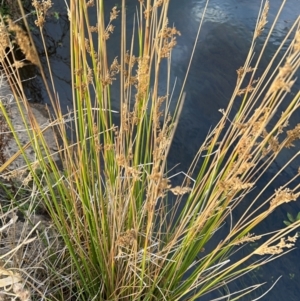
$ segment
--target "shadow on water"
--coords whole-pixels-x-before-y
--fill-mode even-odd
[[[196,50],[186,87],[187,97],[171,150],[168,164],[169,168],[181,163],[172,170],[174,174],[180,171],[186,171],[191,161],[208,132],[218,121],[222,114],[218,110],[225,107],[232,94],[236,81],[236,70],[243,65],[252,36],[252,32],[258,11],[258,3],[245,0],[235,1],[223,0],[212,0],[207,13],[207,20],[204,25]],[[56,0],[44,29],[56,88],[62,108],[66,114],[72,99],[70,82],[69,29],[66,9],[64,5],[64,1]],[[230,291],[241,289],[256,282],[268,282],[267,286],[256,294],[261,293],[269,287],[282,274],[282,278],[272,291],[260,300],[299,300],[300,263],[299,258],[300,252],[296,249],[270,265],[268,265],[229,285]],[[172,65],[171,84],[177,79],[176,94],[179,90],[184,78],[199,20],[203,12],[204,1],[188,0],[184,1],[176,0],[171,2],[170,19],[182,33],[172,58]],[[300,147],[299,143],[296,148],[284,151],[257,184],[254,190],[237,208],[233,221],[241,216],[257,192],[262,191],[266,185],[284,164],[288,157]],[[274,36],[271,40],[271,45],[267,50],[267,56],[262,63],[262,70],[273,53],[280,40],[289,29],[289,25],[295,17],[294,7],[297,7],[298,0],[288,2],[287,7],[277,25]],[[293,202],[280,207],[256,229],[257,234],[274,230],[282,227],[287,212],[296,213],[300,210],[299,203]],[[299,159],[280,175],[261,196],[262,201],[266,199],[288,179],[292,177],[300,165]],[[119,55],[118,48],[113,46],[119,41],[120,32],[116,23],[116,29],[111,41],[111,47],[109,55],[111,59]],[[214,236],[208,249],[224,237],[230,226],[229,219],[221,230]],[[38,49],[43,63],[45,63],[45,56],[38,31],[33,28],[32,32],[38,45]],[[135,13],[136,1],[129,1],[127,9],[128,19]],[[275,0],[271,2],[270,19],[274,18],[275,12],[281,1]],[[42,102],[49,103],[46,91],[41,89],[38,96]],[[226,292],[220,291],[213,295],[201,298],[201,300],[209,300],[220,296]],[[290,122],[294,126],[300,119],[300,115],[298,111]],[[114,89],[113,98],[118,99],[118,90]],[[96,16],[92,14],[91,19],[96,22]],[[133,23],[128,23],[128,32]],[[299,91],[299,84],[294,89]],[[236,105],[232,111],[238,110]],[[113,5],[121,2],[116,0]],[[117,101],[113,106],[118,107]],[[180,182],[180,177],[175,180]]]

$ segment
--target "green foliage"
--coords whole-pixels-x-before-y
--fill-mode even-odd
[[[5,4],[1,4],[3,5],[0,5],[0,15],[3,16],[9,15],[10,13],[9,7]]]
[[[60,16],[60,13],[56,11],[53,12],[53,17],[57,20],[59,20]]]
[[[283,223],[287,226],[289,226],[297,221],[300,221],[300,212],[297,212],[299,213],[295,216],[294,217],[291,213],[287,213],[287,219],[289,220],[284,220]]]

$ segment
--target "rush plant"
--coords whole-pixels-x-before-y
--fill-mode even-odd
[[[254,197],[255,186],[281,152],[293,145],[294,141],[300,138],[300,124],[290,129],[287,122],[299,107],[300,91],[291,97],[289,102],[284,101],[292,88],[300,61],[300,44],[299,17],[295,22],[258,79],[257,72],[284,3],[270,27],[258,56],[254,56],[255,45],[267,22],[269,1],[262,3],[253,38],[244,66],[238,69],[236,86],[219,122],[204,141],[199,141],[200,147],[189,169],[181,173],[186,176],[180,186],[172,186],[172,170],[167,164],[168,155],[185,98],[184,85],[176,98],[170,85],[171,55],[180,31],[168,22],[169,1],[155,0],[139,0],[133,28],[127,33],[126,1],[108,11],[109,1],[70,0],[70,7],[66,3],[70,22],[71,70],[73,98],[73,110],[66,115],[62,114],[52,78],[49,85],[45,82],[53,108],[52,118],[46,128],[55,127],[58,137],[58,151],[55,155],[44,139],[45,129],[36,122],[24,93],[18,71],[23,63],[15,61],[6,70],[10,79],[12,89],[20,109],[20,115],[28,132],[28,144],[21,142],[1,102],[0,107],[21,150],[0,167],[2,173],[18,155],[23,155],[33,184],[35,196],[42,200],[62,240],[61,250],[42,259],[50,266],[49,286],[42,293],[45,298],[63,300],[93,300],[193,300],[228,286],[232,281],[282,255],[293,247],[297,238],[294,230],[300,225],[299,221],[270,233],[255,235],[256,226],[265,220],[279,206],[299,198],[299,172],[279,187],[270,198],[262,200],[260,190]],[[35,50],[33,40],[24,33],[18,24],[8,19],[0,27],[12,33],[25,56],[43,72],[47,68],[51,77],[51,65],[49,57],[42,67]],[[40,29],[44,46],[43,26],[52,1],[33,1],[37,17],[36,24]],[[117,23],[121,29],[118,58],[110,58],[108,48]],[[222,299],[237,300],[261,286],[259,284],[223,294]],[[167,84],[164,95],[159,93],[162,63],[168,66]],[[118,111],[113,111],[111,92],[116,87],[120,90]],[[226,221],[230,223],[230,228],[218,242],[215,235]],[[232,216],[240,202],[246,203],[244,213],[233,220]],[[242,256],[232,257],[245,243],[256,242],[255,248],[244,248]],[[35,163],[28,160],[25,150],[32,147],[37,157]],[[97,9],[97,24],[91,24],[89,13],[90,9]],[[290,164],[300,155],[298,151],[267,186]],[[54,157],[58,153],[64,169],[59,168]],[[177,98],[175,110],[170,111],[170,103]],[[282,115],[274,120],[274,114],[280,108]],[[24,110],[29,111],[29,120],[25,119]],[[68,127],[72,127],[72,140],[68,132]],[[127,42],[127,35],[132,35],[131,43]],[[240,108],[234,113],[233,106]],[[36,168],[41,171],[37,177]]]

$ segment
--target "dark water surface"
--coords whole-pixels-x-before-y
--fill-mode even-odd
[[[259,0],[211,0],[195,54],[186,87],[187,97],[170,156],[170,164],[182,163],[174,171],[186,170],[190,162],[207,133],[210,127],[214,126],[222,115],[217,111],[226,106],[236,83],[236,70],[243,65],[252,36],[260,4]],[[51,53],[51,59],[56,87],[63,110],[71,106],[69,41],[69,28],[64,1],[60,0],[53,0],[54,4],[52,11],[53,15],[45,27],[45,33],[49,36],[48,48]],[[236,282],[230,289],[242,289],[253,280],[257,282],[267,282],[263,289],[259,290],[260,293],[268,289],[277,278],[282,275],[281,279],[271,292],[260,300],[300,300],[300,251],[296,249],[278,260],[260,269],[244,280]],[[182,84],[200,19],[202,15],[205,1],[187,0],[172,0],[170,6],[170,25],[174,22],[176,27],[182,34],[172,55],[172,83],[177,77],[177,92]],[[275,51],[276,47],[287,32],[295,19],[300,14],[300,0],[289,0],[276,26],[267,55],[263,61],[264,65]],[[295,214],[300,211],[299,201],[281,207],[257,229],[257,233],[274,230],[282,227],[287,212]],[[299,150],[299,143],[296,148],[283,153],[258,184],[254,192],[260,191],[293,152]],[[284,172],[263,195],[263,198],[268,196],[292,175],[296,172],[300,164],[299,158],[295,163]],[[118,49],[115,45],[119,39],[118,28],[111,39],[110,57],[119,56]],[[273,18],[282,0],[270,0],[269,27]],[[127,10],[128,17],[134,13],[137,1],[128,1]],[[118,108],[118,91],[113,89],[114,106]],[[298,111],[290,123],[294,125],[300,121],[300,115]],[[120,0],[106,1],[109,8],[120,2]],[[42,91],[42,101],[49,102],[46,93]],[[243,203],[237,210],[241,214],[247,205]],[[218,295],[204,297],[200,300],[210,300]],[[54,18],[54,12],[59,12],[59,19]],[[257,44],[263,43],[263,35]],[[127,29],[130,33],[130,21]],[[299,89],[299,83],[293,90]]]

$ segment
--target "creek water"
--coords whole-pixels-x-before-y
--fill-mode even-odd
[[[170,164],[181,163],[173,172],[186,170],[197,150],[210,128],[214,126],[221,116],[219,108],[225,108],[236,83],[236,70],[243,65],[251,40],[259,9],[260,1],[256,0],[211,0],[205,18],[186,86],[187,96],[177,131],[170,154]],[[54,4],[45,27],[45,32],[55,84],[63,110],[66,111],[71,104],[70,66],[69,47],[69,28],[64,0],[53,0]],[[254,272],[246,280],[238,281],[228,288],[233,289],[242,289],[253,280],[252,285],[256,282],[267,282],[267,284],[253,296],[253,300],[270,287],[278,277],[283,275],[275,287],[265,296],[260,300],[300,300],[300,251],[296,249],[290,253]],[[172,67],[171,82],[177,81],[175,95],[182,84],[200,19],[202,17],[205,0],[171,0],[169,20],[182,32],[172,56]],[[262,70],[300,12],[300,0],[289,0],[278,21],[262,64]],[[282,227],[288,211],[295,215],[300,211],[299,201],[287,204],[279,208],[257,229],[258,233],[271,231]],[[299,148],[299,143],[296,148],[287,151],[280,156],[257,185],[254,192],[260,191],[284,163],[289,156]],[[300,159],[284,171],[262,196],[262,198],[268,197],[277,188],[295,173],[300,165]],[[119,38],[119,32],[117,26],[115,32],[110,41],[111,45],[109,52],[111,59],[119,55],[117,45]],[[265,28],[269,28],[282,0],[270,0],[269,22]],[[43,102],[49,102],[46,92],[41,88],[38,95],[32,91],[30,97],[34,100],[42,99]],[[127,14],[129,18],[134,14],[137,1],[127,1]],[[290,122],[294,125],[300,121],[300,113],[298,111]],[[219,291],[217,294],[201,298],[200,300],[210,300],[221,295]],[[114,106],[118,106],[118,91],[114,89],[112,96],[116,101]],[[106,1],[109,9],[121,0]],[[243,204],[237,208],[238,214],[243,212],[248,204]],[[33,28],[33,33],[42,50],[38,33]],[[294,88],[292,93],[299,89],[299,82]],[[263,43],[264,33],[257,44]],[[129,20],[128,27],[128,33],[132,24]],[[92,14],[91,19],[96,21],[96,16]]]

